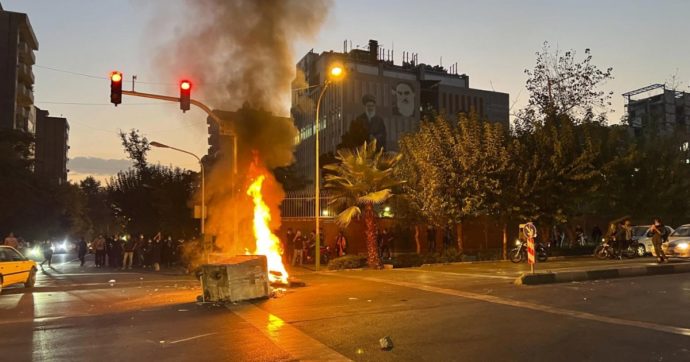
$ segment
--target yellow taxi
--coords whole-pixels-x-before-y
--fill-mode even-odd
[[[24,284],[25,287],[29,288],[34,286],[36,279],[36,272],[37,270],[35,262],[25,257],[13,247],[0,245],[0,293],[3,287],[16,284]]]

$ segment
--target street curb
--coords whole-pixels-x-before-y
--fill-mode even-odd
[[[582,271],[560,272],[554,272],[535,274],[523,274],[514,281],[514,285],[534,285],[558,283],[564,283],[578,281],[582,281],[617,278],[623,277],[642,276],[681,273],[686,273],[690,272],[690,263],[685,262],[673,264],[657,265],[627,267],[612,269],[601,269]]]

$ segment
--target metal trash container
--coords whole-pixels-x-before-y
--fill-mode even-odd
[[[222,264],[208,264],[202,265],[202,285],[205,301],[210,302],[237,302],[251,299],[264,298],[269,297],[269,280],[268,275],[267,260],[264,255],[241,255],[224,259]]]

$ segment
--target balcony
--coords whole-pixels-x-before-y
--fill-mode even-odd
[[[33,92],[30,88],[22,84],[18,84],[17,89],[17,104],[23,106],[29,106],[33,105],[34,101],[34,97]]]
[[[17,69],[18,76],[19,82],[24,84],[25,85],[30,86],[34,84],[35,80],[35,79],[34,75],[32,71],[32,67],[26,64],[18,64]]]
[[[20,42],[18,45],[18,54],[20,62],[28,65],[32,65],[35,64],[35,55],[33,49],[25,42]]]

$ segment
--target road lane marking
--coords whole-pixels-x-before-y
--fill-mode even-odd
[[[184,342],[201,338],[217,334],[218,333],[208,333],[204,334],[191,337],[173,341],[167,342],[164,343],[166,344],[174,344]]]
[[[238,305],[226,305],[227,308],[260,331],[276,345],[297,360],[303,361],[307,360],[340,361],[349,361],[351,360],[322,343],[289,324],[284,322],[282,319],[257,307],[252,304],[240,304]]]
[[[630,320],[593,314],[591,313],[578,311],[521,301],[494,296],[432,286],[410,282],[398,281],[392,281],[384,279],[370,277],[352,276],[337,274],[329,274],[347,278],[364,280],[398,286],[430,292],[481,301],[496,304],[509,306],[569,317],[623,326],[635,327],[690,337],[690,328],[685,328],[665,325],[648,322]]]
[[[519,275],[515,276],[509,276],[489,275],[483,274],[461,273],[449,272],[429,270],[425,269],[410,269],[402,268],[400,269],[392,269],[401,272],[401,271],[414,272],[418,272],[427,273],[427,272],[440,274],[444,275],[455,276],[462,276],[482,278],[500,279],[505,280],[509,280],[513,281]]]

